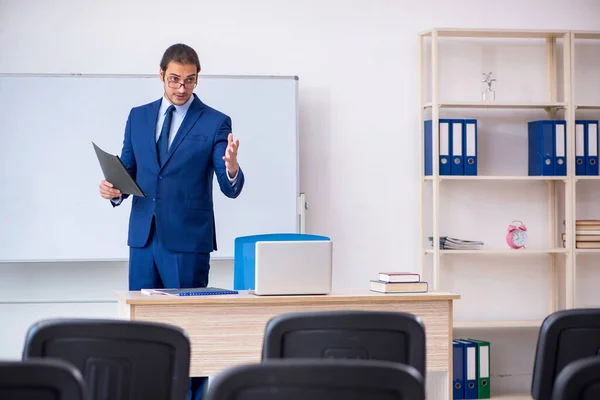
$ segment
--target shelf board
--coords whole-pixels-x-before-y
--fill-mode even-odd
[[[600,31],[573,31],[574,38],[577,39],[600,39]]]
[[[444,108],[455,108],[496,109],[537,109],[558,108],[562,108],[566,107],[566,102],[494,102],[472,101],[455,101],[453,102],[447,102],[439,103],[437,107]],[[433,106],[432,102],[428,102],[423,105],[424,108],[430,108]]]
[[[578,176],[580,175],[576,175],[575,178],[576,182],[578,180],[599,180],[600,178],[600,176],[596,175],[584,176],[585,175]]]
[[[456,328],[525,328],[539,328],[544,320],[538,319],[540,320],[472,320],[454,321],[453,325],[455,329]]]
[[[575,254],[586,254],[584,253],[593,254],[600,254],[600,249],[575,249]]]
[[[427,37],[432,36],[432,32],[436,30],[438,37],[471,38],[537,38],[560,37],[569,33],[569,31],[555,31],[533,30],[496,29],[480,29],[458,28],[434,28],[421,33],[419,35]]]
[[[532,249],[510,249],[491,249],[469,250],[440,250],[440,254],[445,255],[501,255],[520,256],[544,254],[565,254],[569,252],[569,250],[565,248]],[[424,253],[430,254],[434,253],[434,249],[426,249]]]
[[[575,109],[580,110],[600,110],[600,105],[588,104],[581,104],[579,105],[575,105]]]
[[[524,393],[518,393],[516,394],[506,394],[492,395],[490,399],[491,400],[532,400],[532,396],[530,394]]]
[[[492,175],[462,176],[440,175],[438,180],[468,180],[485,181],[490,180],[497,181],[501,180],[508,181],[553,181],[566,180],[569,179],[565,176],[518,176],[520,175],[512,176],[496,176]],[[434,177],[430,176],[425,176],[423,179],[426,181],[433,181]]]

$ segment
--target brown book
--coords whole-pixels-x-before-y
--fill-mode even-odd
[[[589,225],[600,225],[600,220],[576,220],[576,225],[582,225],[580,226]]]
[[[577,234],[576,237],[576,242],[596,242],[596,241],[600,242],[600,235],[595,234],[591,235],[583,235]],[[562,237],[563,241],[565,241],[567,236],[563,232]]]
[[[600,220],[587,219],[583,219],[581,220],[576,220],[576,226],[595,225],[600,225]],[[563,220],[563,225],[567,223],[565,222],[567,221]]]
[[[577,231],[599,231],[600,229],[600,224],[593,225],[589,224],[591,225],[577,225],[576,228]]]
[[[600,249],[600,242],[598,241],[596,242],[576,242],[576,248],[579,249]]]

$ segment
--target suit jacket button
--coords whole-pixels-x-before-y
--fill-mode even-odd
[[[154,203],[156,199],[154,198],[152,200]]]
[[[163,178],[162,174],[161,176],[160,174],[158,177],[159,180],[162,180]]]

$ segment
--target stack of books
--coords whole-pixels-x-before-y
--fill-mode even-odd
[[[575,237],[577,249],[600,249],[600,220],[576,220]],[[566,236],[564,232],[562,235],[563,247],[566,247]]]
[[[440,249],[445,250],[479,250],[483,245],[483,241],[478,241],[466,240],[444,236],[440,236]],[[429,236],[429,241],[432,248],[433,246],[433,238]]]
[[[370,285],[371,291],[386,293],[422,293],[428,291],[428,283],[420,280],[420,274],[409,272],[380,272],[377,280],[371,280]]]

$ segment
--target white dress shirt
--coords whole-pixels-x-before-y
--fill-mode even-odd
[[[194,96],[191,96],[189,100],[182,105],[174,105],[175,109],[173,112],[171,124],[169,138],[168,147],[169,149],[177,133],[190,106],[194,99]],[[155,133],[155,140],[158,141],[162,128],[165,118],[167,110],[171,104],[169,100],[163,94],[161,105],[159,110]]]

